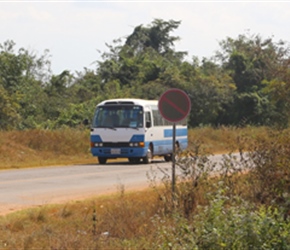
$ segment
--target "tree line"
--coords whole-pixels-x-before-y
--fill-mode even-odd
[[[228,37],[219,42],[220,49],[210,58],[199,59],[193,55],[191,61],[185,60],[187,52],[175,50],[174,43],[181,38],[171,35],[180,25],[182,21],[154,19],[148,26],[140,25],[135,27],[132,33],[123,39],[116,39],[110,44],[106,44],[108,51],[103,52],[100,60],[95,62],[95,70],[84,68],[83,72],[72,73],[68,70],[64,70],[60,75],[54,75],[50,68],[49,51],[47,50],[40,56],[23,48],[15,51],[15,41],[8,40],[0,44],[0,129],[4,130],[15,129],[31,129],[35,128],[56,129],[64,126],[77,127],[82,123],[83,119],[92,117],[96,104],[105,99],[114,98],[128,98],[159,99],[162,93],[170,88],[179,88],[185,91],[190,97],[192,106],[188,121],[190,127],[207,125],[216,126],[224,125],[243,126],[247,125],[288,127],[289,123],[290,107],[290,69],[289,44],[284,41],[275,42],[272,38],[263,38],[258,34],[243,34],[235,38]]]

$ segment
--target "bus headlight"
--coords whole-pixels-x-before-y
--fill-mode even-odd
[[[103,143],[101,142],[91,142],[91,147],[102,147],[103,145]]]
[[[145,143],[143,142],[130,142],[129,145],[131,147],[144,147]]]

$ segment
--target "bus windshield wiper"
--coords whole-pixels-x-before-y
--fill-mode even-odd
[[[95,128],[106,128],[114,130],[116,130],[116,128],[112,126],[98,126]]]
[[[110,128],[108,129],[116,130],[116,128],[112,126],[105,126],[105,128]]]
[[[138,127],[126,126],[126,128],[131,128],[132,129],[139,130],[139,128]]]

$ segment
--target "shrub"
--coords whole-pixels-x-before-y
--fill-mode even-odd
[[[156,237],[152,249],[290,249],[290,237],[289,233],[290,225],[288,216],[290,211],[290,200],[289,196],[290,184],[289,178],[290,148],[286,138],[289,138],[289,130],[281,131],[273,131],[269,130],[266,137],[248,138],[237,137],[239,154],[230,153],[222,155],[222,161],[218,164],[210,160],[209,155],[200,152],[201,145],[194,147],[193,153],[189,153],[187,158],[181,158],[177,161],[178,171],[175,193],[172,192],[170,182],[170,174],[166,173],[163,179],[163,190],[153,185],[159,195],[159,199],[163,202],[163,210],[152,219],[157,229]],[[243,152],[246,147],[249,151]]]
[[[211,196],[211,200],[208,206],[198,206],[196,214],[189,221],[178,213],[173,214],[172,216],[165,219],[155,218],[157,230],[156,240],[152,247],[154,249],[234,249],[289,249],[290,241],[290,234],[289,236],[290,225],[289,221],[285,221],[281,213],[276,209],[269,207],[262,206],[257,210],[248,202],[237,197],[234,205],[232,199],[230,207],[228,197],[223,195],[222,192],[218,192],[215,196]]]

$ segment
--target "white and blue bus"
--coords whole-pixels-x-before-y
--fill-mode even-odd
[[[171,160],[173,150],[173,125],[162,117],[158,109],[158,100],[128,99],[110,99],[102,102],[97,105],[92,123],[90,139],[91,141],[91,151],[92,155],[98,157],[99,164],[105,164],[108,159],[119,158],[128,158],[129,162],[138,164],[141,160],[145,163],[150,163],[154,156],[162,156],[167,161]],[[188,142],[188,133],[186,120],[176,124],[176,146],[181,150],[186,149]]]

